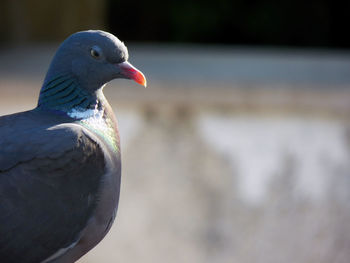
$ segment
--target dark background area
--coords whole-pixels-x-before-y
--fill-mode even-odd
[[[158,0],[136,1],[112,0],[63,0],[59,1],[49,0],[45,1],[39,0],[0,0],[0,45],[6,43],[20,45],[24,43],[53,42],[58,42],[76,31],[90,29],[101,29],[109,31],[115,34],[125,41],[166,43],[223,44],[233,45],[270,46],[338,48],[342,49],[350,47],[349,28],[349,15],[350,5],[349,1],[313,0],[309,1],[297,0],[287,0],[283,1],[273,0],[266,1],[222,0],[211,1],[179,0],[162,1]]]
[[[278,0],[263,1],[229,0],[204,1],[173,0],[169,1],[151,0],[135,3],[124,1],[108,0],[108,26],[112,32],[117,33],[123,39],[138,41],[173,42],[208,43],[217,43],[247,45],[269,45],[344,48],[350,48],[348,34],[350,2],[344,2],[325,0],[313,0],[309,1],[297,0],[278,1]],[[127,13],[121,10],[130,10]]]

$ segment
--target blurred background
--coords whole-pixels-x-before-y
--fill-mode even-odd
[[[143,89],[130,81],[116,80],[107,85],[105,92],[117,115],[121,131],[123,160],[123,175],[121,197],[117,219],[111,231],[100,245],[78,262],[82,263],[105,262],[180,262],[203,263],[288,262],[349,263],[350,259],[350,49],[348,12],[350,4],[326,0],[311,1],[239,0],[196,1],[192,0],[163,1],[69,0],[0,0],[0,114],[7,114],[35,107],[41,84],[51,59],[59,43],[76,31],[88,29],[103,29],[116,34],[129,47],[130,61],[146,74],[149,88]]]

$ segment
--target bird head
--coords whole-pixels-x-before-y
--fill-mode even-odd
[[[138,70],[128,62],[128,51],[125,45],[118,38],[111,34],[103,31],[95,30],[77,32],[65,40],[58,49],[47,73],[46,80],[49,81],[58,75],[71,74],[76,78],[80,85],[89,91],[93,92],[101,87],[106,83],[114,79],[119,78],[131,79],[146,87],[146,79],[142,72]]]

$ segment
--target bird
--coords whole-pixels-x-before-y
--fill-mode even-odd
[[[103,93],[104,86],[111,80],[121,78],[133,80],[146,87],[146,79],[143,73],[137,69],[128,61],[129,55],[126,45],[112,34],[101,30],[89,30],[73,33],[59,46],[51,62],[41,88],[37,105],[34,109],[0,117],[0,263],[68,263],[75,262],[99,243],[109,231],[116,216],[119,200],[121,177],[121,164],[120,141],[116,117]]]

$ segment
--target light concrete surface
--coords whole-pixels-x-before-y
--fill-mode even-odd
[[[349,133],[350,95],[350,57],[348,53],[319,51],[275,50],[257,50],[223,47],[158,47],[130,45],[131,62],[145,73],[150,87],[144,89],[129,81],[117,80],[107,85],[105,92],[118,117],[122,141],[123,175],[120,205],[116,221],[107,237],[92,251],[78,262],[84,263],[103,262],[158,262],[211,263],[292,262],[348,263],[350,259],[350,137]],[[43,77],[53,52],[52,47],[35,47],[23,49],[0,51],[0,113],[5,114],[34,107]]]

